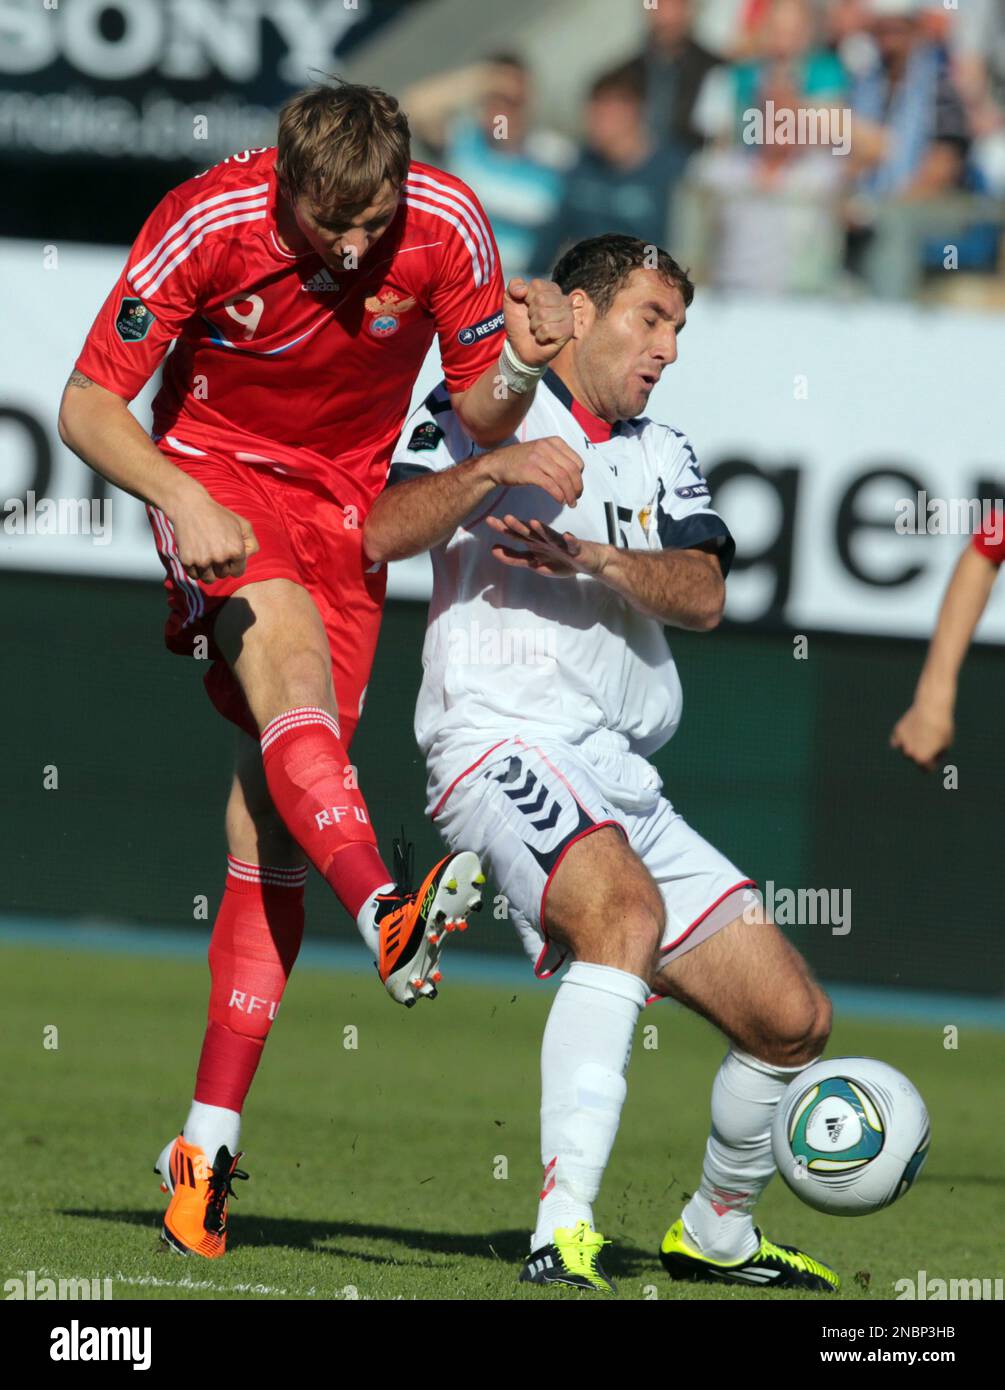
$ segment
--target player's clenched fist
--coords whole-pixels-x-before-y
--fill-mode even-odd
[[[504,305],[506,334],[516,354],[527,366],[540,367],[551,361],[574,334],[574,320],[571,301],[555,282],[538,279],[528,282],[517,276],[509,282],[505,292]]]
[[[935,770],[938,760],[948,749],[954,738],[954,726],[952,715],[943,708],[916,702],[896,724],[890,738],[890,746],[899,749],[907,757],[924,770],[930,772]]]
[[[540,487],[560,504],[574,507],[582,491],[583,460],[561,437],[546,437],[496,450],[483,457],[495,484],[508,486],[531,485]]]
[[[207,492],[177,511],[172,518],[181,564],[188,576],[206,583],[243,574],[247,558],[260,549],[252,528],[246,519],[215,502]]]

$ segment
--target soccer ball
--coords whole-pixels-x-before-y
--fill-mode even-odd
[[[791,1082],[778,1105],[772,1132],[773,1157],[783,1178],[795,1194],[812,1207],[836,1216],[860,1216],[890,1205],[910,1189],[926,1160],[930,1139],[930,1121],[921,1095],[905,1076],[882,1061],[854,1056],[815,1062]]]

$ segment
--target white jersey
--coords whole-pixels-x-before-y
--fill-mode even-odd
[[[643,551],[715,544],[725,573],[736,548],[727,527],[709,505],[709,490],[687,438],[678,431],[645,418],[615,424],[609,439],[593,443],[586,435],[605,433],[574,401],[558,374],[548,371],[514,442],[558,435],[584,460],[583,491],[574,508],[562,505],[537,486],[497,487],[432,555],[434,585],[423,652],[424,674],[416,710],[415,735],[430,767],[450,768],[464,750],[530,731],[578,744],[600,729],[622,734],[630,751],[647,756],[671,738],[682,716],[682,688],[662,624],[639,613],[623,598],[594,577],[551,578],[502,563],[490,553],[502,538],[484,522],[489,514],[539,520],[561,532]],[[427,471],[441,471],[479,452],[456,419],[442,382],[409,419],[390,465],[389,485]]]

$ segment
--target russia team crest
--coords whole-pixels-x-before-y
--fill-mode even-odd
[[[396,332],[400,324],[400,315],[412,309],[416,302],[414,297],[406,297],[399,300],[394,291],[386,290],[375,296],[368,297],[365,301],[365,309],[374,315],[369,325],[370,331],[375,337],[386,337]]]

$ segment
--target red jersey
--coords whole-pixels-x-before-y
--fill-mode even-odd
[[[367,505],[384,485],[389,459],[409,407],[413,385],[435,333],[438,337],[445,377],[452,391],[465,390],[497,359],[501,346],[503,286],[493,234],[478,199],[460,179],[424,163],[411,163],[395,218],[354,269],[330,270],[314,251],[295,256],[280,242],[274,148],[239,153],[170,191],[143,226],[119,280],[100,311],[76,364],[78,370],[128,401],[137,395],[174,341],[154,405],[154,434],[187,454],[222,453],[236,460],[316,479],[342,504]]]
[[[972,543],[975,549],[996,565],[1001,565],[1005,560],[1005,512],[1000,508],[996,508],[991,518],[987,519],[980,532],[975,532]]]

